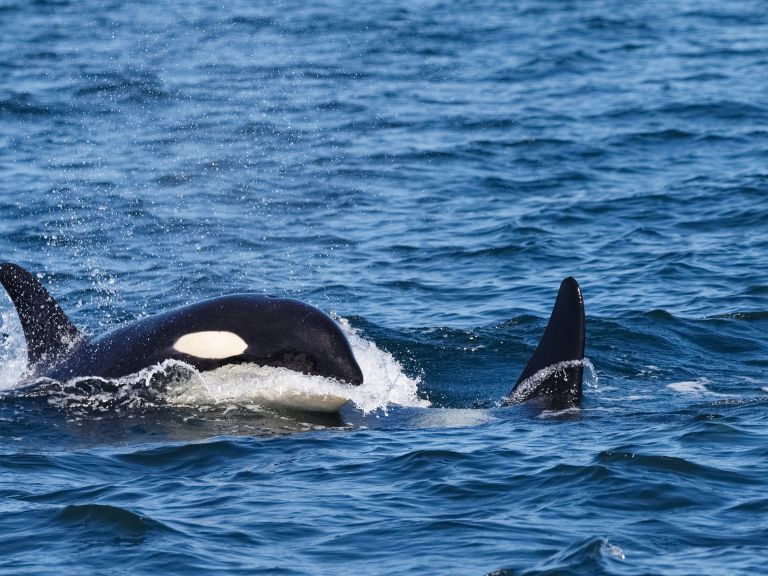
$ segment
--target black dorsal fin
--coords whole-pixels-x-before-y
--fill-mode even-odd
[[[0,281],[8,293],[17,311],[27,343],[29,365],[36,365],[42,360],[46,362],[53,362],[63,353],[67,351],[80,336],[79,332],[39,280],[22,267],[11,263],[1,263],[0,268]]]
[[[580,406],[582,395],[583,363],[585,344],[585,318],[583,300],[579,285],[574,278],[568,277],[562,281],[547,327],[536,349],[512,390],[505,400],[505,404],[515,404],[532,400],[540,400],[546,409],[559,410]]]

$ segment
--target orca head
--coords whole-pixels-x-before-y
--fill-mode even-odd
[[[330,317],[321,311],[307,304],[291,299],[282,299],[272,298],[269,307],[269,330],[260,329],[259,334],[248,340],[248,347],[243,354],[258,363],[285,368],[302,373],[330,378],[356,386],[363,384],[363,374],[346,337],[339,325]]]

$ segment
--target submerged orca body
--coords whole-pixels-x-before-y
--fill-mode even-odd
[[[298,372],[332,378],[354,385],[362,385],[363,375],[346,338],[337,324],[320,310],[298,301],[251,294],[239,294],[210,299],[138,320],[99,336],[87,338],[80,333],[37,278],[16,264],[0,263],[0,280],[16,307],[27,343],[32,378],[50,378],[61,381],[83,376],[114,378],[128,375],[170,359],[180,360],[203,372],[229,364],[246,363],[287,368]],[[503,405],[533,404],[548,410],[561,410],[581,405],[582,393],[585,321],[582,295],[577,282],[569,277],[562,281],[550,319],[542,339]]]
[[[210,299],[145,318],[93,338],[83,337],[39,281],[17,264],[0,264],[0,280],[16,307],[27,343],[29,365],[34,378],[46,377],[61,381],[81,376],[115,378],[128,375],[170,359],[180,360],[203,372],[229,364],[248,363],[287,368],[298,372],[332,378],[354,385],[363,384],[363,374],[341,329],[330,317],[314,307],[292,299],[283,299],[251,294],[237,294]]]

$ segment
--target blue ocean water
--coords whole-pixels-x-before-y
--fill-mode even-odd
[[[23,398],[11,393],[23,375],[25,346],[9,299],[0,301],[0,572],[10,574],[753,574],[768,571],[768,39],[765,2],[472,1],[389,1],[360,5],[331,0],[220,3],[0,0],[0,258],[35,270],[77,324],[90,333],[203,298],[244,290],[296,297],[333,313],[346,326],[367,381],[338,419],[276,411],[253,403],[250,387],[286,384],[274,374],[197,381],[171,406],[119,398]],[[582,410],[534,415],[496,405],[514,383],[543,331],[559,282],[570,274],[581,282],[586,305],[588,370]]]

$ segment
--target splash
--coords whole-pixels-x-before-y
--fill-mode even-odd
[[[0,391],[14,388],[26,373],[27,357],[25,340],[22,328],[15,310],[5,310],[0,313]]]
[[[582,361],[585,369],[583,376],[583,384],[587,387],[591,389],[599,389],[599,377],[596,369],[592,362],[588,358],[584,357]]]
[[[357,387],[328,378],[303,374],[283,368],[244,364],[228,365],[212,371],[201,372],[179,360],[169,360],[122,378],[77,377],[66,382],[44,379],[21,392],[26,396],[45,397],[51,405],[80,413],[119,413],[125,410],[145,410],[169,405],[200,408],[213,407],[227,409],[240,407],[253,408],[263,407],[321,412],[336,412],[349,401],[365,413],[387,408],[391,404],[414,407],[427,407],[430,403],[417,396],[419,380],[407,376],[398,361],[389,353],[377,347],[375,343],[364,338],[342,318],[337,318],[350,343],[364,375],[364,383]],[[8,379],[11,387],[19,381],[19,370],[15,370]]]
[[[404,371],[402,366],[391,353],[381,349],[373,342],[364,338],[343,318],[335,317],[346,336],[364,375],[364,384],[354,389],[359,391],[352,400],[362,410],[367,412],[386,407],[389,404],[414,407],[430,407],[430,402],[418,397],[418,387],[421,381],[419,377],[411,378]]]
[[[581,366],[589,366],[589,373],[595,378],[594,367],[587,359],[583,360],[568,360],[551,365],[538,371],[518,385],[506,401],[512,404],[520,403],[529,399],[534,391],[543,383],[556,374],[560,374],[565,382],[569,381],[569,369]]]
[[[283,408],[289,408],[333,412],[349,401],[365,413],[387,408],[391,404],[413,407],[428,407],[430,402],[417,397],[419,379],[414,379],[405,374],[401,365],[390,353],[381,349],[373,342],[361,337],[345,318],[335,317],[350,343],[364,376],[364,383],[359,386],[353,386],[323,377],[302,374],[283,368],[267,367],[248,364],[226,366],[210,372],[198,373],[187,384],[169,391],[170,403],[190,405],[248,403]]]

